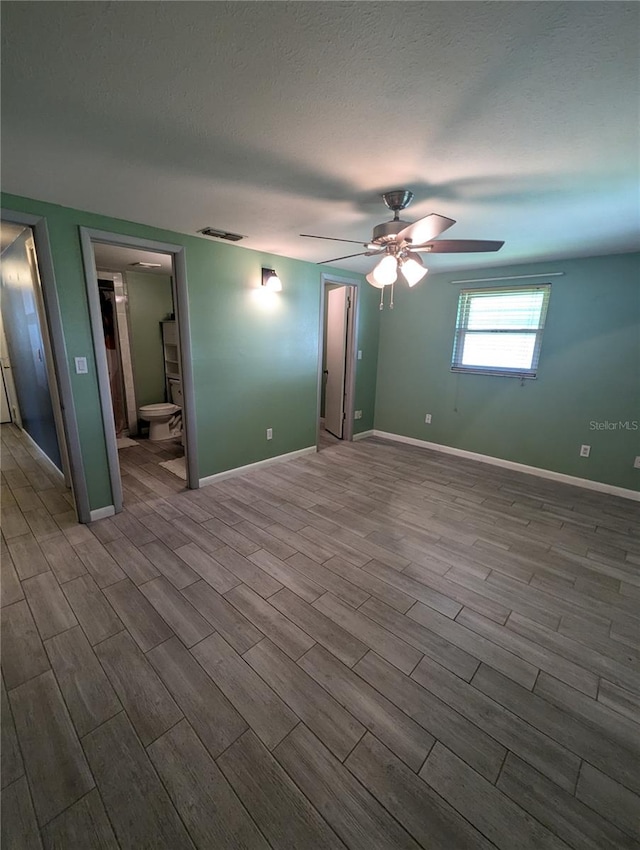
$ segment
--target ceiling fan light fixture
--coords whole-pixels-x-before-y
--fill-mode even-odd
[[[371,273],[373,277],[380,286],[384,286],[392,284],[397,280],[398,263],[395,256],[388,254],[381,259]]]
[[[336,262],[362,256],[381,256],[381,260],[366,277],[367,281],[376,288],[392,287],[400,275],[410,288],[414,286],[428,273],[418,252],[449,253],[480,253],[497,251],[504,245],[503,241],[459,239],[436,239],[444,232],[456,224],[455,220],[432,212],[413,222],[401,220],[398,214],[413,201],[413,193],[405,188],[385,192],[382,196],[384,203],[394,214],[393,220],[376,224],[369,242],[359,243],[355,240],[307,234],[300,234],[310,238],[335,240],[364,245],[365,251],[322,261],[318,265]]]
[[[404,261],[401,266],[401,271],[409,287],[413,287],[425,277],[429,270],[424,267],[419,255],[411,253]]]
[[[376,288],[382,289],[384,288],[384,284],[378,282],[375,278],[372,271],[365,276],[365,278],[372,286]]]

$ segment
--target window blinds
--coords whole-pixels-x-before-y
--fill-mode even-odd
[[[452,366],[452,371],[466,371],[493,374],[505,374],[526,377],[535,377],[539,358],[542,334],[550,292],[550,283],[526,287],[508,287],[462,290],[459,298]]]

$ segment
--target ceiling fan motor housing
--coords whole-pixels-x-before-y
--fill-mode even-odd
[[[372,242],[377,243],[384,244],[395,240],[396,234],[406,228],[410,223],[399,219],[394,219],[394,220],[382,223],[374,227]]]

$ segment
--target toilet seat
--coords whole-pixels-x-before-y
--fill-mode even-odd
[[[155,403],[153,404],[144,405],[139,408],[140,417],[145,418],[149,413],[153,416],[169,416],[180,410],[179,406],[172,403]]]

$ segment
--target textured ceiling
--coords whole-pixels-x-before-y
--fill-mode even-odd
[[[246,247],[316,261],[350,253],[358,247],[299,238],[301,231],[367,241],[374,225],[391,217],[377,195],[388,188],[410,188],[417,198],[403,217],[412,220],[433,211],[458,220],[445,237],[507,240],[500,254],[429,257],[430,268],[452,269],[533,259],[596,255],[637,249],[639,229],[639,4],[611,2],[99,2],[4,2],[2,6],[2,179],[6,191],[189,233],[208,225],[247,235]],[[335,265],[366,271],[373,261],[359,258]]]
[[[165,275],[172,275],[172,260],[170,255],[103,243],[93,242],[93,246],[96,268],[102,271],[137,272]],[[140,262],[156,263],[161,266],[156,269],[144,269],[133,265]]]

